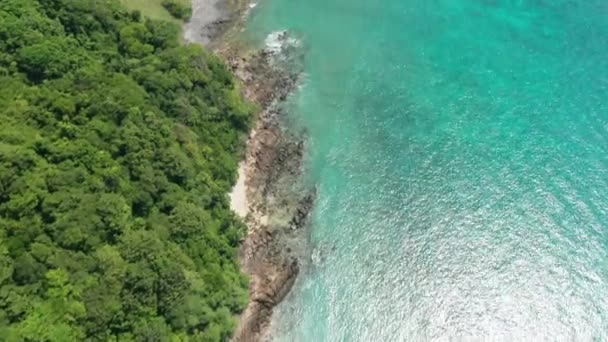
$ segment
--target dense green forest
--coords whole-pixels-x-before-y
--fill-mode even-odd
[[[247,301],[247,280],[240,274],[235,254],[245,228],[229,209],[226,193],[234,182],[242,136],[250,124],[251,109],[240,97],[234,81],[219,59],[194,45],[179,45],[179,28],[171,23],[146,19],[137,12],[125,11],[117,0],[0,0],[0,341],[216,341],[228,338],[235,325],[235,314],[242,310]]]

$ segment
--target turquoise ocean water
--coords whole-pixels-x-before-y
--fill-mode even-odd
[[[309,178],[319,185],[319,197],[311,226],[312,262],[286,301],[278,309],[274,329],[276,341],[424,341],[431,340],[608,341],[608,2],[601,0],[262,0],[250,15],[247,36],[260,44],[268,33],[286,28],[300,40],[305,54],[305,82],[292,99],[290,115],[310,133]]]

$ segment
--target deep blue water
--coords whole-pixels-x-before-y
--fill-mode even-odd
[[[305,82],[294,96],[290,115],[310,133],[309,177],[319,185],[319,200],[312,219],[311,238],[314,250],[311,263],[288,298],[277,311],[274,327],[276,341],[393,341],[502,340],[507,341],[608,340],[608,2],[600,0],[381,0],[262,0],[250,16],[247,36],[260,43],[272,31],[286,29],[301,40],[305,55]]]

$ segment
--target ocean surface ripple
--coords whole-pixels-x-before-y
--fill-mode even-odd
[[[309,177],[319,185],[319,198],[310,231],[314,251],[309,266],[286,301],[279,307],[274,324],[276,341],[574,341],[608,341],[608,2],[601,0],[578,1],[400,0],[366,1],[360,0],[261,1],[252,14],[246,35],[260,43],[270,32],[286,29],[300,39],[306,52],[306,82],[289,104],[295,122],[309,130],[311,142]]]

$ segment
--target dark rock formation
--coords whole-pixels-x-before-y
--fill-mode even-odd
[[[305,134],[295,132],[284,125],[285,114],[280,105],[295,88],[299,74],[288,56],[282,55],[286,51],[263,50],[247,56],[229,49],[222,51],[233,71],[245,85],[246,95],[262,108],[254,131],[249,138],[246,158],[247,168],[246,182],[249,211],[246,221],[249,233],[241,247],[241,259],[243,270],[251,276],[250,291],[250,302],[242,316],[232,341],[261,341],[268,326],[274,307],[283,300],[292,287],[300,269],[300,261],[303,257],[293,243],[306,238],[303,228],[314,204],[316,192],[301,183],[302,163],[305,153]],[[288,35],[283,32],[279,39],[289,39]]]

